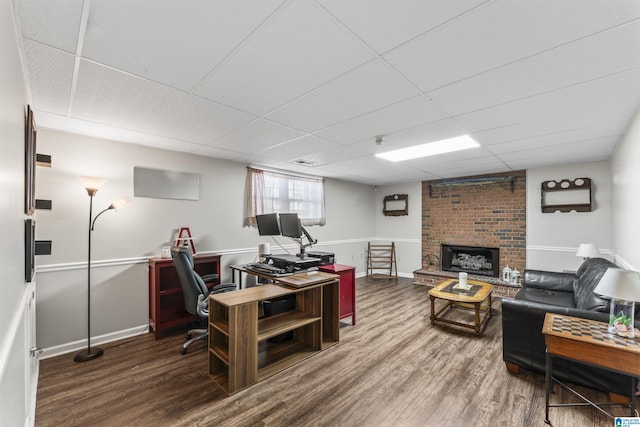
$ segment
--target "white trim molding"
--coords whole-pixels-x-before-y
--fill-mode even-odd
[[[35,289],[34,283],[32,282],[25,287],[20,303],[11,320],[11,322],[4,340],[0,349],[0,384],[1,384],[15,340],[17,332],[20,328],[20,326],[24,319],[24,314],[29,301]]]
[[[526,248],[527,251],[535,251],[554,252],[571,253],[575,254],[579,247],[565,247],[543,246],[533,246],[527,245]],[[599,249],[600,255],[607,255],[613,258],[615,253],[609,249]]]
[[[137,336],[145,334],[150,331],[148,323],[147,324],[127,329],[93,337],[91,340],[92,344],[99,345],[104,344],[118,340]],[[75,352],[81,350],[86,347],[86,339],[81,340],[75,341],[52,347],[44,349],[43,348],[40,357],[41,360],[64,354]]]

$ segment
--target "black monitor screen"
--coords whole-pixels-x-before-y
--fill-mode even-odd
[[[258,227],[259,235],[263,236],[270,235],[280,235],[280,230],[276,213],[256,215],[257,227]]]
[[[300,238],[303,233],[301,224],[298,218],[297,213],[282,213],[279,215],[280,219],[280,224],[282,235],[288,237],[296,238]]]

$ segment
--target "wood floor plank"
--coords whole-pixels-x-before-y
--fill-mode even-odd
[[[184,356],[179,354],[183,333],[156,340],[149,334],[104,345],[104,357],[84,363],[74,363],[72,353],[41,361],[36,413],[36,426],[314,426],[454,426],[467,425],[490,426],[544,426],[544,376],[522,370],[518,375],[509,374],[502,361],[500,299],[494,299],[493,314],[482,336],[475,336],[473,330],[447,325],[430,325],[428,287],[413,285],[411,279],[387,280],[356,280],[358,323],[355,327],[342,323],[340,343],[296,365],[230,397],[208,377],[206,343],[198,343]],[[591,408],[551,408],[550,417],[554,426],[611,426],[612,422]],[[585,395],[598,401],[607,401],[606,394],[580,388]],[[574,398],[557,388],[552,399],[567,402]],[[617,415],[627,416],[627,410],[615,409]]]

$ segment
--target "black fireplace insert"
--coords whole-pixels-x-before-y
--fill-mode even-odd
[[[447,244],[441,244],[441,268],[443,271],[462,272],[466,272],[470,274],[482,275],[496,277],[500,277],[499,262],[499,248],[451,245]]]

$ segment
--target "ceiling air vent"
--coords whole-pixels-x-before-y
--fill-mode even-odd
[[[297,160],[293,161],[293,163],[304,166],[311,167],[315,166],[318,164],[315,162],[309,161],[301,159],[299,160]]]

